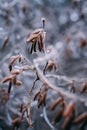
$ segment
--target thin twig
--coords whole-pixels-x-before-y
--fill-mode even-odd
[[[39,68],[37,67],[39,66],[35,66],[34,70],[36,70],[36,71],[38,75],[38,76],[45,86],[46,84],[48,88],[52,89],[58,93],[63,96],[65,96],[76,101],[77,100],[83,102],[87,102],[87,99],[82,97],[69,92],[61,88],[55,86],[51,84],[50,83],[47,79],[43,74]]]
[[[82,82],[86,82],[87,80],[87,78],[77,78],[73,77],[71,78],[66,76],[60,75],[50,74],[45,76],[48,78],[57,78],[58,80],[62,80],[66,81],[70,83],[73,81],[80,83]]]

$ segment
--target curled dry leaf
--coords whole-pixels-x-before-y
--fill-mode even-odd
[[[39,90],[35,93],[34,98],[35,101],[36,99],[39,95],[40,94],[40,90]]]
[[[46,91],[44,91],[40,96],[38,100],[38,108],[43,104],[45,107],[46,103],[46,94],[47,96]]]
[[[87,82],[84,82],[82,86],[81,93],[85,92],[87,89]]]
[[[9,63],[9,66],[15,62],[19,57],[19,55],[15,56],[12,56]]]
[[[22,57],[23,56],[18,55],[16,56],[12,56],[9,63],[8,68],[9,66],[10,72],[12,70],[12,66],[14,62],[15,62],[18,58],[20,62]]]
[[[43,31],[43,30],[44,29],[41,28],[37,29],[34,31],[32,31],[34,32],[30,35],[37,34]]]
[[[14,84],[18,86],[22,85],[22,82],[21,81],[16,81],[16,84]]]
[[[69,105],[67,106],[68,110],[67,108],[68,112],[65,110],[66,111],[65,116],[65,117],[64,121],[62,125],[62,129],[66,130],[64,129],[68,130],[66,129],[70,129],[71,126],[75,117],[75,112],[73,106],[73,102],[69,103]],[[71,108],[72,108],[72,109],[71,110]],[[69,112],[70,112],[70,113],[69,114]],[[64,117],[64,114],[63,115]]]
[[[38,39],[38,47],[39,51],[44,51],[44,41],[42,32],[41,31]]]
[[[63,114],[64,108],[62,107],[59,109],[58,110],[55,117],[54,118],[52,122],[53,125],[61,120]]]
[[[62,101],[63,102],[64,99],[62,97],[58,98],[53,104],[52,103],[51,110],[54,110],[58,104],[59,105]]]
[[[18,117],[12,121],[12,124],[16,125],[17,123],[21,123],[22,121],[23,120],[19,117]]]
[[[1,82],[4,83],[12,79],[13,76],[8,76],[4,78]]]
[[[27,42],[31,42],[32,44],[30,48],[30,53],[36,52],[37,50],[37,43],[38,45],[38,49],[39,51],[43,51],[44,53],[44,34],[43,36],[44,32],[43,29],[36,29],[30,36],[27,40]]]
[[[53,69],[57,70],[58,67],[57,66],[56,62],[52,60],[53,61],[49,60],[46,64],[46,66],[44,68],[43,72],[45,73],[47,71],[51,71]]]
[[[5,48],[7,44],[9,41],[9,35],[5,37],[2,48]]]
[[[69,129],[70,125],[71,127],[72,119],[72,115],[68,116],[70,117],[66,117],[62,125],[62,129],[64,130]]]
[[[31,34],[29,38],[28,37],[27,42],[32,42],[38,38],[39,34]]]
[[[11,81],[13,85],[16,85],[17,79],[16,75],[13,75]]]
[[[32,41],[37,39],[40,34],[41,31],[42,33],[43,29],[36,29],[30,36],[27,40],[27,42],[32,42]]]
[[[75,102],[73,101],[71,101],[66,108],[63,114],[64,117],[68,117],[70,114],[71,113],[75,110]]]
[[[21,73],[21,70],[17,69],[13,70],[9,73],[14,74],[16,74],[17,75]]]
[[[87,121],[87,112],[85,112],[83,113],[74,119],[73,123],[78,123],[84,120],[85,118]]]

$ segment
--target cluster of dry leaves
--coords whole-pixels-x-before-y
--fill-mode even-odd
[[[71,125],[81,123],[79,130],[83,130],[81,129],[86,126],[87,120],[87,112],[85,112],[77,116],[76,113],[76,102],[73,100],[72,100],[68,103],[65,99],[63,95],[60,95],[56,101],[51,105],[51,109],[52,111],[56,109],[58,106],[58,109],[54,118],[52,122],[53,125],[58,122],[60,122],[62,118],[64,119],[63,123],[61,127],[65,130],[69,128]],[[27,71],[29,69],[22,67],[23,68],[12,69],[15,67],[13,67],[16,61],[17,61],[20,63],[24,57],[22,55],[18,55],[16,56],[12,56],[8,65],[9,70],[10,74],[10,75],[5,77],[1,82],[4,83],[9,82],[7,94],[3,89],[1,90],[3,94],[2,99],[0,100],[5,100],[9,99],[9,95],[11,91],[12,86],[19,86],[23,83],[17,79],[17,76],[21,74],[23,71]],[[37,52],[37,50],[41,52],[45,52],[45,47],[44,43],[45,37],[45,33],[44,28],[42,28],[35,30],[30,36],[27,40],[28,44],[30,44],[29,53]],[[21,104],[19,111],[21,114],[21,116],[16,115],[15,119],[13,119],[12,123],[14,127],[18,127],[18,124],[22,123],[22,122],[25,117],[25,112],[26,114],[26,118],[28,121],[30,127],[32,127],[33,126],[31,118],[31,110],[30,112],[31,103],[30,98],[27,105],[24,105],[24,103]],[[32,100],[36,100],[38,101],[37,105],[39,109],[40,106],[46,106],[47,102],[46,104],[47,93],[49,88],[49,84],[48,86],[45,82],[45,80],[41,88],[36,92],[35,91],[34,99]],[[52,69],[57,70],[58,68],[56,62],[53,60],[48,60],[46,64],[42,71],[43,75],[45,76],[48,71],[51,72]],[[84,82],[82,87],[80,90],[80,92],[81,94],[87,92],[87,82]],[[36,80],[34,81],[33,86],[29,94],[30,94],[29,96],[31,97],[33,89],[34,89],[35,84],[37,80],[40,80],[40,76],[37,74]],[[87,44],[87,41],[83,39],[81,39],[81,43],[80,46],[81,48]],[[77,91],[75,85],[74,86],[74,81],[72,81],[72,89],[74,94]],[[32,69],[33,70],[35,70],[34,66]],[[9,39],[5,40],[8,41],[8,40]],[[31,67],[30,65],[29,67]]]

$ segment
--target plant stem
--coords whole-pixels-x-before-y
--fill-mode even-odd
[[[50,83],[47,79],[43,74],[39,68],[38,66],[35,66],[34,70],[35,70],[38,75],[38,76],[43,83],[45,85],[49,88],[52,89],[58,93],[63,96],[65,96],[76,101],[76,100],[82,102],[87,102],[87,99],[77,95],[69,92],[61,88],[55,86],[51,84]]]

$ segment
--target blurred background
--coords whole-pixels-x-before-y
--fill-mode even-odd
[[[45,25],[46,37],[45,46],[50,48],[54,51],[54,55],[56,59],[56,61],[58,65],[60,74],[80,79],[81,78],[86,78],[87,76],[87,0],[0,0],[0,81],[6,76],[9,75],[8,65],[9,59],[12,55],[15,55],[21,52],[22,53],[28,58],[32,59],[33,56],[31,57],[26,48],[27,48],[26,40],[33,30],[42,27],[41,18],[45,18],[46,20],[46,27]],[[18,107],[18,106],[22,101],[27,102],[27,93],[26,89],[28,89],[30,85],[31,87],[33,81],[35,77],[35,75],[31,72],[27,73],[28,72],[25,73],[19,77],[23,82],[22,86],[18,88],[13,88],[10,99],[8,101],[0,102],[0,130],[12,130],[12,127],[11,122],[13,118],[15,113],[17,113]],[[41,109],[39,110],[36,107],[35,110],[37,110],[32,112],[34,122],[34,126],[31,130],[40,130],[38,129],[46,130],[50,130],[50,128],[46,123],[41,115],[42,111]],[[30,130],[30,129],[26,121],[24,121],[24,123],[20,125],[19,129],[24,130]],[[6,90],[8,85],[8,83],[2,85],[0,82],[0,90],[2,88]],[[0,93],[0,98],[2,95],[2,93]],[[36,116],[39,115],[38,117]]]

